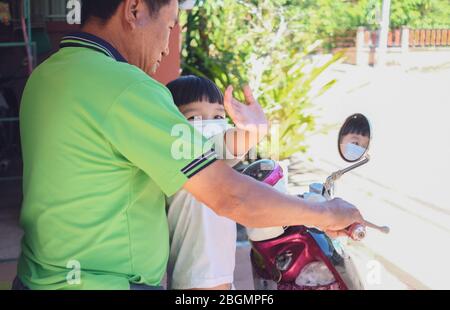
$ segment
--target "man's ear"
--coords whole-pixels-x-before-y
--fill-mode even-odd
[[[149,14],[147,5],[144,0],[124,0],[122,4],[123,5],[122,10],[123,10],[126,23],[133,29],[147,21]]]

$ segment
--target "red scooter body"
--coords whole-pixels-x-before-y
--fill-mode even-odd
[[[350,274],[356,271],[351,265],[349,271],[349,259],[343,252],[341,248],[324,233],[316,229],[303,226],[292,226],[283,228],[278,236],[266,240],[254,241],[250,240],[252,247],[250,255],[256,289],[299,290],[344,290],[357,288],[361,285],[356,277]],[[243,173],[269,185],[273,186],[284,176],[281,168],[276,162],[269,160],[261,160],[250,165]]]
[[[279,290],[346,290],[347,286],[330,259],[322,250],[305,226],[294,226],[286,229],[284,234],[274,239],[263,241],[252,241],[251,261],[254,272],[259,278],[275,281]],[[299,285],[295,283],[298,276],[302,271],[304,267],[314,262],[323,262],[335,278],[331,283],[320,285]]]

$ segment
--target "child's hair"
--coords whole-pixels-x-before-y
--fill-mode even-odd
[[[207,101],[211,103],[216,103],[223,104],[223,94],[215,84],[210,80],[206,78],[192,75],[183,76],[167,84],[167,87],[172,94],[175,105],[179,107],[180,106],[192,103],[198,101]]]
[[[365,118],[359,115],[356,116],[352,118],[352,119],[346,127],[342,130],[341,135],[342,136],[344,136],[348,134],[358,134],[367,137],[371,136],[370,135],[370,126]]]

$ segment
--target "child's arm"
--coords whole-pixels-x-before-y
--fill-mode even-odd
[[[253,95],[251,90],[248,86],[244,86],[244,93],[246,101],[246,105],[240,103],[232,97],[233,87],[229,86],[226,91],[224,97],[224,102],[225,110],[232,120],[236,127],[227,131],[224,136],[224,143],[231,154],[237,157],[243,157],[252,148],[256,146],[268,133],[268,122],[263,110]]]
[[[212,137],[211,140],[213,142],[215,150],[219,157],[218,158],[225,161],[228,166],[233,167],[241,161],[249,151],[253,147],[257,145],[257,140],[252,138],[250,133],[244,130],[236,128],[231,128],[225,132]]]
[[[226,131],[224,135],[224,142],[227,148],[232,155],[236,157],[241,157],[248,153],[250,149],[256,146],[259,142],[257,136],[245,130],[238,128],[233,128]]]

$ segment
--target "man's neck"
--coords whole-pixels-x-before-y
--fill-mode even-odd
[[[110,44],[126,59],[128,59],[126,49],[123,45],[120,36],[120,31],[114,31],[114,27],[111,25],[106,26],[99,23],[94,22],[90,22],[82,27],[81,31],[94,35],[104,40]]]

